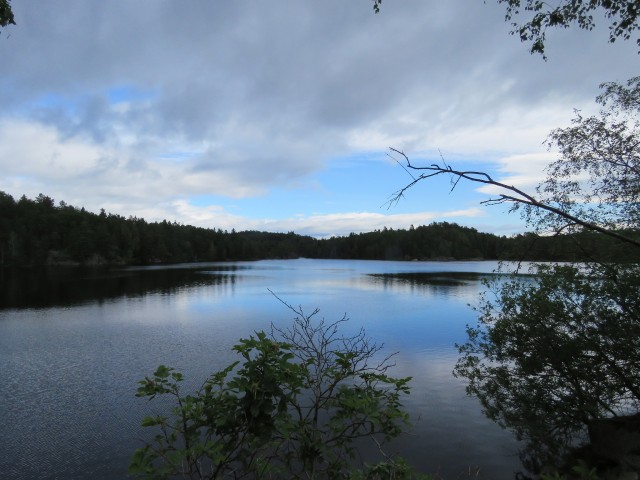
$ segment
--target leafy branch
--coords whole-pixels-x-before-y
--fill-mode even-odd
[[[334,322],[316,319],[319,309],[306,315],[301,307],[294,307],[272,293],[277,299],[296,314],[291,326],[282,329],[271,324],[271,333],[259,332],[247,339],[243,339],[232,349],[243,358],[209,377],[195,394],[183,396],[180,390],[181,374],[166,366],[160,366],[153,375],[141,381],[137,395],[151,400],[159,396],[172,397],[177,404],[169,414],[146,417],[141,425],[159,429],[160,433],[133,455],[130,472],[145,478],[166,478],[176,475],[192,478],[239,478],[245,476],[257,478],[358,478],[354,462],[357,451],[354,441],[368,436],[381,452],[382,443],[401,434],[408,423],[408,416],[402,409],[401,396],[410,393],[409,378],[394,378],[387,375],[392,355],[380,356],[381,346],[370,340],[362,329],[353,335],[343,335],[339,330],[347,320],[346,316]],[[384,455],[384,461],[374,467],[376,471],[385,468],[402,478],[411,478],[411,473],[404,463]]]

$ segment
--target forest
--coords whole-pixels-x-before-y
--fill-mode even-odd
[[[502,260],[547,261],[589,261],[593,252],[607,252],[607,261],[638,261],[614,239],[594,232],[582,232],[578,234],[545,236],[529,232],[509,237],[479,232],[475,229],[446,222],[395,230],[385,228],[371,232],[321,239],[296,234],[209,229],[165,221],[148,222],[141,218],[123,216],[102,211],[98,214],[61,202],[56,205],[54,199],[42,194],[31,200],[23,195],[17,202],[10,194],[0,192],[0,265],[12,267],[54,265],[141,265],[166,263],[300,258],[403,260]],[[626,232],[627,235],[638,237],[637,232]]]

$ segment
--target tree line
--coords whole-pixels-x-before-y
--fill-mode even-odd
[[[9,194],[0,191],[0,266],[140,264],[297,258],[406,260],[454,260],[471,259],[553,261],[587,261],[592,252],[607,252],[611,261],[630,260],[628,251],[606,236],[587,232],[571,235],[547,236],[531,233],[509,237],[479,232],[475,229],[445,222],[397,230],[385,228],[371,232],[321,239],[298,234],[210,229],[171,222],[148,222],[140,218],[107,213],[103,210],[98,214],[60,202],[57,206],[53,199],[40,193],[34,200],[23,196],[17,201]]]

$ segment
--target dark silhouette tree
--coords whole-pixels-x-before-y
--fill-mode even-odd
[[[480,301],[478,326],[468,328],[468,341],[459,347],[461,355],[454,373],[468,380],[467,392],[478,397],[489,417],[527,441],[528,454],[556,463],[590,431],[593,451],[603,453],[594,427],[617,417],[617,428],[623,435],[633,418],[627,416],[640,411],[640,344],[640,267],[638,263],[640,216],[640,76],[623,85],[612,83],[602,85],[603,93],[597,100],[603,107],[599,114],[586,118],[578,112],[570,127],[553,130],[548,139],[549,146],[557,148],[560,156],[547,168],[548,176],[534,195],[495,179],[485,172],[458,170],[445,163],[416,166],[401,151],[393,150],[412,177],[411,182],[392,197],[392,202],[398,202],[409,189],[426,180],[449,176],[453,190],[462,180],[501,188],[501,192],[484,202],[488,204],[511,204],[513,210],[519,210],[537,232],[568,233],[579,243],[584,240],[593,241],[588,263],[573,265],[535,265],[532,270],[536,277],[501,279],[491,284],[491,291]],[[624,255],[622,262],[609,262],[609,249],[597,240],[602,237],[614,240]],[[618,447],[606,452],[605,461],[618,461],[629,453]],[[607,438],[605,443],[625,445],[621,438]]]
[[[6,27],[9,25],[15,25],[14,16],[11,7],[10,0],[0,0],[0,27]]]
[[[531,42],[530,52],[540,54],[546,59],[545,53],[546,31],[551,28],[568,28],[574,25],[581,29],[592,30],[596,27],[597,17],[602,17],[609,22],[609,42],[613,43],[619,39],[628,40],[639,27],[638,20],[640,13],[640,3],[636,0],[563,0],[551,3],[538,0],[496,0],[500,4],[505,4],[506,8],[505,20],[511,22],[513,29],[511,33],[518,36],[524,42]],[[382,0],[373,0],[373,9],[375,13],[379,13],[381,8]],[[640,48],[640,38],[635,41]]]

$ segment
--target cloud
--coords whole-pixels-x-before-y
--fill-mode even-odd
[[[471,208],[466,210],[454,211],[406,213],[400,214],[385,214],[365,212],[316,215],[273,222],[267,221],[267,223],[281,231],[285,231],[284,227],[290,225],[297,228],[290,228],[298,233],[319,237],[326,237],[366,232],[384,228],[407,229],[412,225],[418,226],[428,224],[438,220],[448,220],[453,221],[460,218],[472,218],[482,216],[484,212],[478,208]]]
[[[495,180],[506,185],[513,186],[531,195],[536,195],[536,188],[546,177],[546,168],[550,163],[556,159],[557,155],[552,152],[513,155],[499,159],[499,176],[495,177]],[[505,191],[496,186],[487,185],[479,188],[477,190],[493,197]]]
[[[502,6],[492,2],[451,2],[412,0],[386,4],[379,16],[372,13],[370,1],[295,2],[284,5],[257,6],[248,2],[157,2],[50,0],[44,4],[15,3],[17,26],[7,30],[12,36],[0,40],[3,74],[0,80],[0,188],[17,195],[44,193],[91,209],[112,205],[123,214],[183,215],[182,221],[201,218],[176,206],[189,204],[195,195],[212,195],[227,212],[231,201],[252,197],[269,202],[274,188],[306,188],[318,174],[355,155],[376,155],[393,145],[416,158],[432,156],[439,148],[447,158],[496,163],[505,177],[523,184],[539,175],[539,171],[520,171],[517,165],[544,152],[541,143],[551,128],[566,125],[574,108],[591,109],[599,81],[624,80],[635,74],[636,47],[629,42],[606,44],[606,31],[581,32],[574,29],[550,34],[549,61],[528,55],[527,46],[509,34]],[[343,225],[350,221],[356,230],[361,220],[345,207],[345,218],[326,218]]]
[[[213,192],[233,198],[259,194],[264,178],[251,169],[242,167],[227,158],[219,162],[214,149],[186,157],[181,161],[160,156],[151,148],[143,149],[139,145],[115,147],[98,143],[93,138],[77,135],[66,137],[52,126],[28,121],[2,120],[0,124],[0,166],[4,174],[0,182],[0,188],[16,194],[36,195],[40,190],[69,202],[88,206],[119,203],[126,207],[128,197],[134,205],[137,200],[156,204],[161,200]]]
[[[384,228],[407,229],[412,225],[417,226],[424,225],[437,221],[454,221],[482,217],[486,212],[480,208],[471,208],[463,210],[441,211],[425,211],[412,213],[392,214],[386,214],[371,212],[348,212],[332,214],[321,214],[299,215],[281,219],[253,219],[231,214],[218,206],[198,207],[179,200],[170,206],[179,218],[187,218],[189,224],[212,228],[227,230],[252,230],[282,232],[294,231],[299,234],[308,235],[319,238],[327,238],[333,236],[342,236],[354,233],[368,232]],[[155,212],[149,209],[146,213],[149,218],[154,217],[160,210]]]

